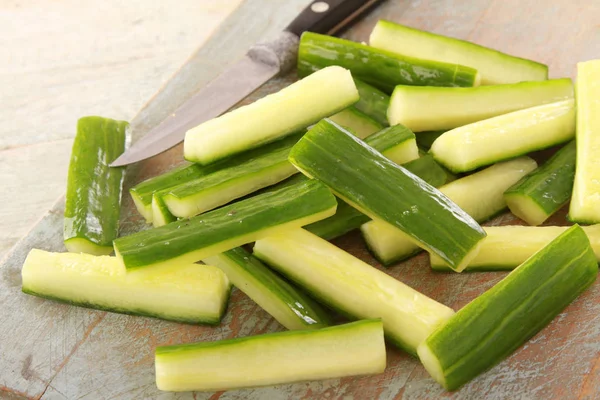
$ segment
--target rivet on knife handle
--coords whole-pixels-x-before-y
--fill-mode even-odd
[[[348,27],[382,0],[318,0],[312,2],[309,6],[305,8],[297,18],[285,29],[300,37],[303,32],[308,31],[325,34],[335,34]]]

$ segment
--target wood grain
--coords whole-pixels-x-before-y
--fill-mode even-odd
[[[146,1],[142,0],[122,1],[29,0],[0,2],[0,87],[2,91],[0,102],[0,180],[5,186],[0,196],[0,258],[17,242],[65,190],[66,174],[77,118],[87,115],[100,115],[130,121],[148,99],[161,87],[209,36],[219,24],[242,0],[182,0],[175,2],[167,0]]]
[[[505,361],[454,393],[447,393],[431,379],[417,360],[390,347],[388,351],[388,367],[384,374],[371,377],[347,378],[220,393],[159,393],[154,385],[152,352],[157,345],[219,339],[263,333],[283,329],[274,320],[238,291],[234,291],[223,325],[215,328],[186,326],[155,320],[85,310],[31,298],[19,293],[19,272],[25,256],[32,246],[54,251],[61,249],[62,205],[60,201],[13,250],[1,265],[0,305],[8,317],[0,328],[0,385],[26,396],[48,398],[129,399],[134,398],[187,399],[296,399],[304,398],[409,399],[455,398],[460,399],[539,399],[600,399],[600,284],[596,284],[570,306],[545,329]],[[356,40],[365,40],[377,19],[384,18],[462,38],[549,63],[552,76],[573,76],[575,63],[581,59],[600,58],[599,36],[600,5],[591,2],[558,0],[546,5],[533,0],[479,1],[404,0],[387,2],[346,35]],[[303,5],[300,0],[284,5],[276,1],[248,0],[224,27],[218,40],[211,40],[140,113],[133,123],[139,129],[146,129],[179,104],[219,67],[210,60],[229,48],[232,59],[242,53],[245,43],[252,43],[258,36],[271,34],[284,26]],[[424,254],[384,271],[437,300],[458,309],[500,280],[506,273],[447,274],[431,272]],[[156,158],[129,169],[127,180],[130,185],[181,162],[181,150],[180,146]],[[341,247],[377,268],[381,268],[366,250],[358,234],[352,233],[334,241]],[[130,198],[125,198],[122,229],[124,234],[145,228],[142,219],[135,213]],[[244,102],[249,102],[290,82],[294,77],[274,79]],[[518,224],[516,217],[506,214],[495,219],[492,224]],[[565,224],[564,212],[547,224]]]

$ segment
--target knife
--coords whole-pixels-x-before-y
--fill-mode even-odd
[[[281,34],[273,41],[253,45],[243,58],[226,68],[223,72],[177,109],[158,125],[150,130],[139,140],[111,164],[112,168],[137,162],[161,153],[183,141],[186,131],[225,112],[276,75],[288,72],[295,66],[299,39],[302,33],[309,30],[315,32],[333,35],[342,31],[383,0],[323,0],[313,2],[303,10]]]

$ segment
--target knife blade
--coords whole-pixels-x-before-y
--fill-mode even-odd
[[[346,28],[382,0],[327,0],[323,1],[314,1],[300,13],[284,31],[274,41],[253,45],[245,56],[227,68],[218,76],[178,108],[157,126],[151,129],[111,164],[112,168],[135,163],[163,152],[183,141],[186,131],[206,121],[221,115],[276,75],[290,71],[295,64],[299,38],[303,32],[309,30],[321,33],[335,34]]]

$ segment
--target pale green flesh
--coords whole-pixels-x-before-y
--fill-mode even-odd
[[[223,272],[216,267],[193,264],[179,264],[167,271],[147,273],[137,276],[125,274],[118,260],[114,257],[67,253],[52,253],[34,249],[29,254],[22,269],[23,291],[27,293],[77,305],[122,313],[150,316],[163,319],[192,323],[218,323],[225,310],[229,294],[229,281]]]
[[[145,202],[137,193],[129,191],[130,193],[137,211],[143,216],[147,223],[153,222],[153,217],[152,202]]]
[[[408,162],[413,161],[419,158],[419,154],[417,145],[415,139],[410,139],[402,143],[383,152],[382,153],[385,157],[397,164],[403,164]]]
[[[443,326],[437,330],[418,346],[418,354],[424,366],[436,380],[448,390],[456,390],[477,376],[501,362],[547,325],[596,280],[598,269],[597,261],[586,236],[578,225],[569,228],[542,249],[534,254],[501,281],[461,309]]]
[[[522,263],[569,228],[568,227],[558,226],[545,226],[541,227],[525,226],[492,226],[484,228],[487,234],[480,248],[480,252],[469,264],[466,271],[512,270]],[[600,225],[581,227],[588,237],[593,251],[600,263]],[[432,269],[439,271],[451,271],[439,257],[430,254],[430,262]]]
[[[101,246],[86,239],[82,238],[73,238],[64,241],[65,246],[69,252],[74,253],[84,253],[96,256],[109,255],[113,252],[113,246]]]
[[[256,258],[240,247],[203,259],[204,263],[218,267],[224,272],[232,283],[289,330],[306,329],[319,329],[330,325],[329,317],[321,307],[301,291],[288,283],[264,265]]]
[[[357,318],[382,318],[386,335],[391,341],[411,354],[415,354],[416,348],[431,332],[453,315],[454,311],[356,258],[323,239],[303,229],[297,229],[270,236],[256,242],[254,250],[255,255],[311,293],[323,303]]]
[[[481,223],[496,215],[507,206],[503,195],[505,191],[520,179],[537,167],[536,161],[528,157],[521,157],[516,159],[500,163],[468,176],[454,181],[438,189],[477,221]],[[402,232],[381,221],[374,220],[362,225],[361,231],[368,246],[382,264],[387,265],[411,256],[421,249]]]
[[[347,107],[359,100],[359,95],[349,70],[336,66],[332,66],[323,69],[273,94],[267,96],[249,105],[241,107],[202,124],[188,131],[184,143],[184,155],[187,160],[205,165],[275,140],[310,125]]]
[[[302,381],[382,373],[386,366],[386,354],[381,320],[364,320],[347,324],[317,330],[281,332],[257,336],[210,342],[157,348],[155,361],[156,371],[156,383],[159,389],[167,391],[214,391],[272,385]]]
[[[344,127],[349,128],[359,138],[363,139],[383,129],[383,125],[354,107],[351,106],[329,117],[333,121]]]
[[[535,106],[573,98],[573,85],[569,78],[555,80],[526,82],[511,84],[465,88],[426,87],[397,85],[391,97],[390,106],[388,110],[388,119],[391,124],[402,124],[416,132],[452,129],[499,115]]]
[[[569,212],[569,219],[573,221],[587,224],[600,222],[600,170],[599,166],[600,156],[600,101],[600,60],[577,63],[577,69],[576,97],[577,101],[577,134],[576,141],[577,145],[576,170],[572,197]]]
[[[513,214],[530,225],[535,226],[540,225],[553,214],[547,212],[536,202],[530,197],[524,194],[513,193],[505,195],[505,200],[512,214]]]
[[[387,158],[397,164],[403,164],[419,158],[419,153],[414,133],[409,129],[401,125],[397,125],[385,128],[365,138],[365,143],[382,153]]]
[[[548,67],[541,63],[513,56],[469,42],[424,31],[397,24],[383,20],[379,20],[372,32],[368,43],[373,47],[409,56],[438,61],[461,64],[477,69],[481,75],[481,85],[487,85],[546,80],[548,75]]]
[[[508,159],[565,142],[573,138],[575,134],[575,106],[573,100],[565,100],[509,113],[447,131],[434,142],[430,150],[436,160],[453,172],[465,172],[503,160]]]
[[[166,193],[162,197],[170,212],[177,217],[182,218],[191,217],[211,210],[243,196],[279,182],[298,172],[285,158],[284,160],[278,163],[256,171],[246,171],[239,169],[239,173],[235,174],[221,173],[217,173],[201,178],[203,182],[199,182],[196,189],[189,190],[177,187]],[[196,184],[196,180],[184,185],[190,187]],[[186,192],[185,194],[180,194],[180,189]]]

